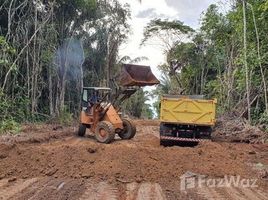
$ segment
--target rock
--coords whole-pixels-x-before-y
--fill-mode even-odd
[[[7,157],[7,155],[2,153],[0,153],[0,159],[3,159]]]
[[[137,184],[138,183],[141,183],[143,180],[144,179],[140,176],[139,175],[136,179]]]
[[[45,175],[50,176],[51,176],[57,172],[59,170],[57,169],[52,169],[48,171],[45,173]]]
[[[57,190],[58,190],[62,189],[65,184],[65,182],[63,182],[58,185]]]
[[[8,179],[8,182],[13,182],[17,180],[17,178],[15,177],[11,177],[13,178]]]
[[[93,172],[85,172],[82,174],[82,178],[89,178],[94,176],[96,174]]]
[[[260,173],[260,177],[263,179],[268,180],[268,170],[262,170]]]
[[[94,164],[96,162],[94,160],[90,160],[89,162],[90,164]]]
[[[263,168],[265,166],[261,163],[257,163],[255,166],[259,168]]]
[[[98,150],[96,148],[92,148],[90,147],[86,150],[90,153],[94,153]]]
[[[23,179],[27,179],[28,177],[28,175],[23,175],[22,177]]]
[[[249,150],[248,154],[252,155],[257,153],[254,151],[250,151]]]
[[[60,125],[53,127],[53,130],[63,129],[64,128]]]
[[[204,152],[200,149],[199,151],[198,149],[198,155],[202,155],[203,153]]]

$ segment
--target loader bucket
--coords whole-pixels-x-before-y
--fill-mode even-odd
[[[158,84],[160,83],[158,79],[156,78],[152,72],[150,67],[148,66],[136,65],[128,64],[124,64],[121,71],[120,78],[120,84],[123,86],[148,86]]]

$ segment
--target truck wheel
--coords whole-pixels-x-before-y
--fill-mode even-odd
[[[163,136],[166,129],[166,125],[165,127],[164,123],[160,123],[160,137],[162,134]]]
[[[98,142],[103,143],[109,143],[113,141],[115,136],[115,131],[113,126],[110,122],[106,121],[102,121],[98,123],[95,131],[95,138],[96,138]]]
[[[126,119],[122,119],[123,123],[123,127],[124,127],[121,132],[118,133],[119,137],[122,139],[130,139],[134,137],[136,133],[136,128],[135,124],[133,124],[130,120]]]
[[[169,146],[169,145],[168,141],[164,140],[160,140],[160,145],[165,147],[168,146]]]
[[[81,137],[85,136],[86,130],[86,125],[82,124],[80,124],[77,134],[77,135]]]

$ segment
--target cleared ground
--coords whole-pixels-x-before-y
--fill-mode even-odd
[[[200,199],[268,199],[268,183],[267,179],[268,153],[268,145],[235,143],[214,142],[202,143],[195,147],[163,147],[159,145],[158,132],[158,123],[153,121],[136,121],[137,127],[137,135],[133,140],[123,141],[118,138],[114,143],[106,145],[97,143],[88,133],[86,138],[79,138],[74,135],[75,129],[58,127],[50,125],[41,125],[37,127],[26,126],[21,136],[2,136],[0,140],[0,199],[110,199]],[[181,176],[185,174],[190,177],[199,178],[202,174],[205,179],[221,179],[225,176],[239,176],[246,179],[257,179],[257,187],[196,187],[191,189],[181,190]]]

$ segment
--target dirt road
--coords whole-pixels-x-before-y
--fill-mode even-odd
[[[268,184],[266,171],[268,164],[268,146],[237,143],[210,142],[201,144],[193,148],[189,147],[165,147],[159,146],[158,131],[158,123],[153,121],[137,121],[137,136],[131,141],[122,141],[118,137],[114,143],[106,145],[97,143],[89,134],[84,138],[79,138],[74,135],[75,129],[49,126],[31,127],[26,127],[20,137],[4,136],[0,139],[0,199],[110,199],[144,200],[149,199],[257,199],[268,199]],[[220,181],[226,178],[234,177],[240,180],[251,181],[257,180],[256,187],[250,187],[246,184],[234,185],[219,187],[213,184],[213,180]],[[197,183],[201,180],[202,185],[195,184],[193,188],[182,188],[184,179],[182,175],[188,176],[186,182],[193,180]],[[212,184],[208,182],[212,180]]]

